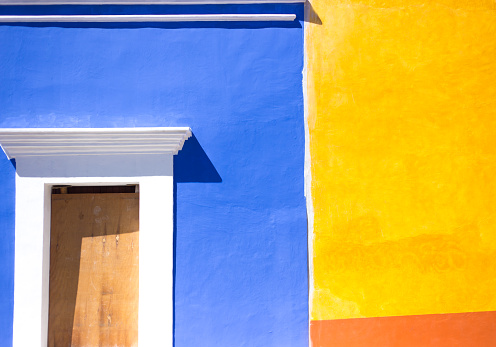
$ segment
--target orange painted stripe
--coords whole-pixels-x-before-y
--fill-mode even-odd
[[[440,347],[455,347],[459,346],[490,347],[496,346],[496,312],[479,312],[448,314],[416,315],[408,316],[346,319],[332,320],[310,321],[310,336],[313,347],[338,347],[342,346],[351,347],[421,347],[431,346]]]

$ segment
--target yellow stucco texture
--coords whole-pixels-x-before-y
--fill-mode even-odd
[[[308,7],[306,32],[308,117],[312,178],[311,189],[314,217],[311,239],[311,320],[485,311],[496,311],[496,1],[457,1],[423,2],[419,0],[349,1],[314,0]]]

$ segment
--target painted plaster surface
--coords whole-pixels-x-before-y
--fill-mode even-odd
[[[0,161],[0,181],[5,186],[5,191],[1,194],[0,203],[0,294],[0,346],[9,346],[12,339],[13,299],[14,283],[14,250],[15,246],[14,241],[15,209],[15,170],[10,162],[3,157]]]
[[[329,320],[355,318],[491,311],[496,309],[496,178],[496,12],[496,6],[491,1],[340,1],[314,0],[306,33],[308,76],[308,120],[312,176],[311,189],[314,217],[311,239],[311,320]]]
[[[233,23],[0,25],[0,127],[92,127],[189,126],[195,136],[188,140],[174,161],[175,197],[175,270],[156,268],[157,276],[175,276],[174,323],[175,346],[308,346],[308,304],[306,252],[306,209],[303,191],[304,137],[302,78],[303,54],[302,5],[258,5],[254,6],[128,7],[49,7],[51,13],[213,13],[296,13],[299,19],[293,23]],[[13,289],[13,215],[14,169],[3,156],[0,168],[4,192],[0,195],[1,229],[0,277],[0,346],[11,345]],[[7,7],[0,9],[4,14],[30,14],[49,11],[45,8]],[[161,300],[161,292],[156,292],[156,299]]]
[[[496,339],[496,312],[474,312],[443,314],[415,315],[384,317],[362,318],[327,320],[315,320],[311,322],[311,339],[313,347],[345,346],[350,347],[379,347],[390,346],[413,347],[449,347],[482,346],[489,347],[494,346]]]

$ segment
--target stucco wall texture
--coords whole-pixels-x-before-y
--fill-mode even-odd
[[[0,127],[148,127],[189,126],[194,135],[174,159],[174,248],[174,269],[156,269],[157,276],[174,276],[174,346],[256,346],[293,347],[308,346],[308,307],[306,207],[304,193],[304,117],[302,81],[303,59],[303,4],[277,5],[266,4],[231,6],[12,6],[0,7],[1,14],[34,14],[239,13],[295,13],[298,19],[294,22],[228,23],[80,23],[0,24]],[[0,346],[11,346],[14,278],[14,168],[4,155],[0,154],[0,179],[3,187],[0,199]],[[157,290],[157,300],[165,300]]]
[[[496,283],[496,42],[496,4],[492,1],[441,1],[429,2],[417,0],[353,1],[313,0],[306,17],[313,20],[306,26],[308,119],[311,166],[311,188],[314,222],[310,231],[310,299],[311,339],[314,346],[493,346],[496,340]]]

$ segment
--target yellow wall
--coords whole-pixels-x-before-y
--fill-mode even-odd
[[[316,14],[306,29],[308,76],[308,109],[314,218],[313,233],[311,316],[312,320],[496,310],[496,1],[451,1],[427,2],[418,0],[350,1],[313,0],[312,6]]]

